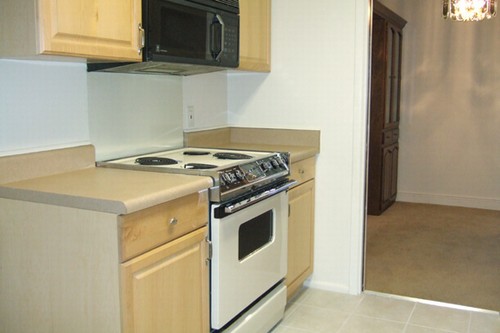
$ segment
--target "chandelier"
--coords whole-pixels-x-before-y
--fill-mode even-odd
[[[490,19],[496,15],[496,7],[495,0],[443,0],[443,18],[447,19],[448,18],[455,21],[480,21],[484,19]]]

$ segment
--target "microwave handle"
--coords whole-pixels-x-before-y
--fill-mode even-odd
[[[213,58],[217,61],[219,61],[224,51],[224,44],[225,28],[225,24],[222,18],[218,13],[214,18],[214,20],[211,27],[212,31],[211,38],[212,40],[211,45],[211,49]],[[215,42],[216,38],[215,33],[215,25],[219,25],[221,26],[220,33],[220,44],[219,48],[216,48]]]

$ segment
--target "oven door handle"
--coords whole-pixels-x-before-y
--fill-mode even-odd
[[[272,188],[249,198],[245,200],[234,203],[225,207],[223,211],[227,214],[231,214],[248,207],[254,204],[279,193],[287,190],[291,187],[298,183],[296,180],[289,180],[289,181],[275,188]]]

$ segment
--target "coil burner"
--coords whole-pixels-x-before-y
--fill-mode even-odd
[[[152,157],[142,157],[135,159],[135,163],[142,165],[173,165],[178,163],[177,161],[169,158],[150,156]]]
[[[219,159],[232,160],[250,159],[253,158],[252,156],[244,154],[232,152],[218,152],[217,154],[216,152],[213,156]]]

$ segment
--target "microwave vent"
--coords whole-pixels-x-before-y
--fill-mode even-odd
[[[158,62],[150,61],[152,62],[132,63],[87,63],[87,72],[97,71],[121,73],[143,74],[172,75],[185,76],[201,74],[225,70],[227,68],[220,67],[174,63]]]
[[[213,1],[218,2],[232,7],[239,8],[239,0],[215,0]]]
[[[239,13],[239,0],[189,0],[189,1],[201,4],[207,6],[217,8],[231,12],[235,13]]]

